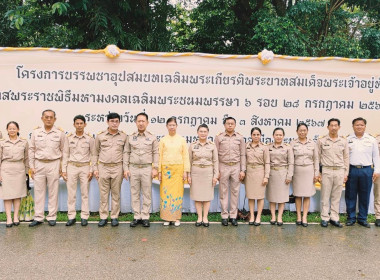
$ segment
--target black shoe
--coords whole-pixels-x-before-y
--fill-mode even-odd
[[[75,224],[76,223],[76,219],[69,219],[66,224],[66,226],[71,226]]]
[[[6,227],[9,228],[13,226],[13,223],[9,223],[11,224],[6,224]]]
[[[252,225],[256,224],[254,223],[256,222],[250,222],[247,224]]]
[[[119,224],[119,222],[117,218],[113,218],[115,219],[111,219],[111,226],[114,227],[118,226]]]
[[[380,227],[380,219],[376,219],[375,224],[375,226]]]
[[[13,225],[15,226],[19,226],[20,224],[20,222],[14,222]]]
[[[270,221],[271,226],[272,225],[276,225],[276,221]]]
[[[237,219],[231,219],[231,221],[230,221],[233,226],[238,226],[238,222]]]
[[[308,227],[308,223],[303,223],[302,221],[301,225],[304,227]]]
[[[331,220],[329,221],[330,223],[331,224],[336,227],[341,228],[343,227],[341,223],[338,221]]]
[[[55,226],[56,224],[56,220],[48,220],[49,227],[50,226]]]
[[[328,227],[328,222],[324,220],[322,220],[320,224],[321,224],[322,227]]]
[[[228,219],[222,219],[221,224],[224,226],[228,226]]]
[[[86,219],[81,219],[81,226],[87,226],[88,224],[88,220]]]
[[[147,219],[143,219],[142,222],[141,221],[143,227],[150,227],[150,221]]]
[[[302,221],[296,221],[296,225],[299,225],[297,226],[302,225]]]
[[[355,221],[346,221],[345,225],[348,226],[353,226],[355,223]]]
[[[34,227],[39,225],[43,223],[43,222],[35,220],[33,222],[29,224],[29,227]]]
[[[253,222],[254,226],[260,226],[262,224],[260,223],[254,222],[254,224]]]
[[[202,223],[204,227],[209,227],[209,222],[205,223]]]
[[[107,219],[101,219],[98,224],[98,227],[104,227],[107,223]]]
[[[283,224],[283,222],[277,222],[277,226],[282,226]]]
[[[369,228],[370,228],[370,226],[368,222],[366,221],[358,221],[358,224],[364,227]]]
[[[202,221],[200,222],[196,222],[195,225],[196,227],[200,227],[203,223]]]
[[[133,219],[135,220],[131,221],[130,226],[131,227],[136,227],[140,222],[140,220]]]

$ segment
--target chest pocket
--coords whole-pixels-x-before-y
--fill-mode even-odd
[[[89,148],[90,146],[90,145],[89,141],[86,141],[82,143],[81,146],[83,148]]]
[[[60,138],[57,134],[57,136],[53,136],[49,141],[49,146],[53,148],[59,148],[60,144]]]

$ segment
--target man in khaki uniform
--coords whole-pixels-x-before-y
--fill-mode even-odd
[[[86,121],[83,115],[74,116],[74,126],[76,130],[75,134],[70,133],[65,140],[62,163],[62,176],[67,183],[68,199],[68,221],[66,226],[71,226],[75,224],[76,220],[76,196],[78,179],[80,180],[81,196],[81,226],[87,226],[88,222],[87,222],[89,215],[89,200],[88,202],[89,185],[92,178],[93,166],[96,160],[95,155],[95,142],[93,136],[84,133],[84,129],[86,126]]]
[[[35,216],[34,221],[28,226],[33,227],[43,223],[44,217],[44,210],[46,193],[46,189],[48,186],[48,206],[49,214],[47,215],[47,219],[50,226],[55,226],[58,207],[58,201],[59,179],[61,170],[60,167],[65,138],[64,132],[54,126],[56,119],[56,115],[54,111],[50,110],[43,111],[41,119],[44,123],[44,127],[38,127],[33,131],[29,148],[29,161],[31,176],[34,181]]]
[[[152,179],[158,175],[158,163],[159,157],[157,137],[146,130],[149,123],[148,120],[148,115],[144,113],[139,113],[136,117],[135,121],[138,130],[128,137],[126,144],[123,162],[124,168],[124,176],[127,181],[130,177],[130,184],[132,205],[132,209],[134,213],[134,219],[130,224],[131,227],[135,227],[140,223],[145,227],[149,227],[149,213],[151,206]],[[141,210],[141,191],[143,196],[143,204]]]
[[[240,186],[240,182],[244,179],[246,170],[245,142],[243,136],[235,131],[236,121],[233,117],[227,117],[224,121],[225,131],[218,134],[215,138],[215,142],[218,152],[220,177],[219,192],[221,207],[222,224],[227,227],[228,223],[228,215],[230,218],[232,225],[237,226],[237,218],[238,202]],[[229,189],[231,194],[229,213],[228,210],[228,193]]]
[[[94,175],[98,181],[100,192],[100,205],[99,209],[100,219],[98,226],[101,227],[106,226],[109,213],[109,195],[111,191],[111,226],[119,226],[118,218],[120,211],[120,194],[123,177],[123,165],[122,163],[125,144],[127,139],[127,135],[118,129],[120,124],[120,115],[116,113],[110,113],[107,118],[108,129],[99,133],[95,140],[95,147],[96,163],[94,167]]]
[[[0,130],[0,139],[2,139],[2,134]]]
[[[327,227],[329,220],[332,225],[341,228],[342,226],[339,221],[339,208],[343,184],[347,181],[349,170],[349,151],[348,144],[346,139],[337,135],[340,128],[340,120],[333,118],[328,121],[328,126],[329,134],[318,139],[317,143],[319,155],[320,163],[322,166],[322,171],[320,180],[321,182],[321,227]]]
[[[375,180],[374,185],[374,208],[376,220],[375,222],[375,226],[380,227],[380,177],[379,177]],[[376,136],[376,139],[378,144],[379,150],[379,154],[380,152],[380,134]]]

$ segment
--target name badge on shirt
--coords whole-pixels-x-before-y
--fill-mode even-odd
[[[348,141],[349,144],[353,143],[353,140],[352,139]]]
[[[150,138],[148,137],[144,140],[149,141],[150,141]]]
[[[137,136],[133,136],[133,141],[137,141]]]
[[[194,145],[194,149],[199,149],[199,145]]]

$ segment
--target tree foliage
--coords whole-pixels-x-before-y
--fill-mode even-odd
[[[339,56],[359,58],[380,58],[380,0],[202,0],[180,0],[175,4],[168,0],[115,0],[111,1],[97,0],[3,0],[0,4],[0,46],[38,46],[72,48],[103,48],[109,44],[115,44],[124,49],[155,51],[204,52],[212,53],[255,54],[266,48],[280,54],[304,56]]]

